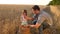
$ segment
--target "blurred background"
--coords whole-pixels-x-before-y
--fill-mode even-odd
[[[40,4],[41,0],[40,1],[38,0],[38,1],[35,1],[33,0],[34,2],[32,4],[30,0],[30,4],[24,4],[24,1],[25,3],[29,3],[27,0],[24,0],[22,1],[20,0],[21,3],[20,4],[18,0],[12,0],[12,2],[10,0],[3,0],[2,1],[0,0],[0,34],[20,34],[23,33],[23,34],[33,34],[31,33],[30,28],[27,28],[25,31],[20,31],[21,29],[20,29],[20,24],[21,22],[20,22],[20,16],[22,12],[22,10],[26,9],[28,11],[28,16],[30,16],[31,17],[32,15],[31,9],[33,5],[39,5],[40,8],[41,8],[41,10],[43,10],[49,13],[52,16],[53,19],[53,26],[50,28],[45,29],[43,32],[44,34],[60,34],[60,0],[49,0],[49,3],[48,0],[42,0],[42,4]],[[32,23],[29,21],[29,23]],[[35,33],[34,31],[33,33]],[[16,1],[18,1],[16,2]],[[34,3],[35,2],[35,4]],[[45,4],[45,3],[47,3]],[[39,1],[39,2],[38,2]],[[45,2],[46,1],[46,2]],[[45,2],[45,3],[44,3]],[[47,2],[48,2],[48,3]],[[33,31],[33,30],[32,31]]]

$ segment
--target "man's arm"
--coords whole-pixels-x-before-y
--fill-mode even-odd
[[[34,25],[30,25],[30,27],[38,28],[41,24],[37,23]]]
[[[38,20],[36,24],[34,25],[29,25],[32,27],[38,28],[40,26],[42,26],[40,25],[44,22],[45,18],[43,17],[38,17]]]

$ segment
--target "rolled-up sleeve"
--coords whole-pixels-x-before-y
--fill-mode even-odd
[[[40,15],[38,18],[37,23],[42,24],[44,22],[45,18],[44,16]]]

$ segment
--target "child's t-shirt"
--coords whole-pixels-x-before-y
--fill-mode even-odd
[[[28,25],[27,20],[23,17],[25,16],[21,15],[21,23],[22,21],[21,25]]]

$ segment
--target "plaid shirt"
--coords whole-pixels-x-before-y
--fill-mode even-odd
[[[38,14],[33,16],[34,19],[33,22],[36,21],[36,23],[42,24],[45,20],[49,25],[52,25],[53,20],[52,19],[52,18],[47,12],[43,11]]]

